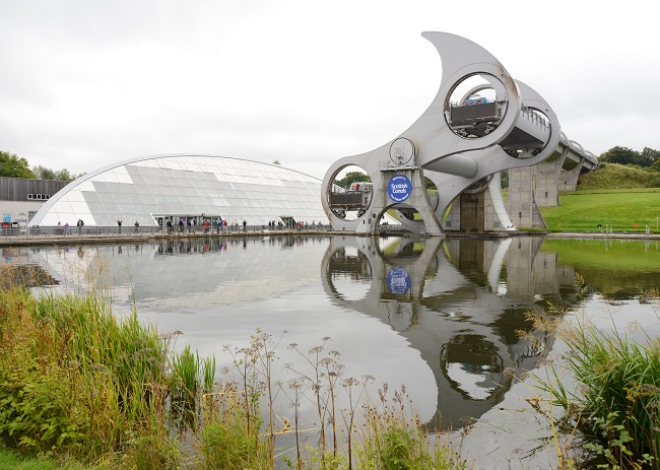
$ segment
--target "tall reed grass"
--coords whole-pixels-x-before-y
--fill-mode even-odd
[[[561,377],[561,371],[553,366],[547,379],[536,378],[539,389],[549,395],[553,404],[560,405],[565,411],[562,422],[596,439],[593,443],[586,444],[584,448],[601,461],[602,468],[660,468],[660,339],[648,337],[643,344],[632,340],[619,331],[605,332],[596,328],[585,319],[578,316],[570,326],[548,323],[530,311],[530,317],[539,327],[552,331],[565,342],[571,352],[565,356],[565,364],[578,384],[577,388],[568,386]],[[659,298],[657,289],[641,295],[642,302]]]
[[[237,379],[221,386],[215,383],[215,358],[202,358],[188,347],[173,353],[173,335],[159,335],[154,328],[141,324],[135,310],[125,318],[114,317],[108,304],[95,295],[47,295],[36,298],[26,288],[0,289],[0,440],[12,449],[68,461],[72,459],[99,468],[148,470],[167,469],[272,469],[286,467],[302,469],[464,469],[470,466],[448,443],[440,444],[425,433],[404,388],[390,396],[386,385],[377,393],[370,392],[371,377],[344,377],[338,351],[326,351],[329,337],[305,354],[309,368],[303,372],[287,367],[293,377],[288,384],[273,381],[280,340],[258,330],[251,338],[248,346],[231,352]],[[300,429],[299,412],[301,400],[312,400],[320,421],[317,429]],[[280,418],[274,412],[277,397],[288,395],[293,416]],[[303,434],[316,434],[316,445],[300,439]],[[285,448],[279,441],[280,436],[286,437]]]
[[[135,311],[121,322],[113,316],[106,305],[93,296],[44,296],[36,299],[25,289],[0,290],[0,439],[9,446],[26,452],[49,453],[56,455],[70,455],[80,460],[91,462],[110,458],[117,453],[131,454],[145,462],[136,468],[171,468],[160,464],[164,461],[177,461],[178,446],[170,426],[173,415],[167,408],[177,384],[171,367],[182,362],[179,355],[170,353],[170,336],[159,336],[155,329],[140,324]],[[211,362],[198,362],[200,376],[215,374],[208,370],[215,365]],[[202,391],[209,384],[192,387]]]

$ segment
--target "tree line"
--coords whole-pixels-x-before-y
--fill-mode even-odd
[[[31,168],[27,160],[14,154],[0,150],[0,177],[6,177],[60,181],[72,181],[85,174],[75,174],[66,169],[55,170],[39,165]]]
[[[597,159],[602,163],[614,163],[624,165],[633,165],[645,168],[649,168],[660,172],[660,151],[645,147],[641,152],[633,150],[627,147],[616,146],[600,155]]]

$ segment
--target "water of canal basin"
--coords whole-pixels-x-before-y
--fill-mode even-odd
[[[521,339],[517,332],[531,327],[524,314],[529,310],[565,309],[565,321],[586,314],[599,327],[623,331],[637,339],[660,334],[656,304],[639,302],[640,292],[660,286],[660,251],[657,242],[609,240],[546,240],[542,237],[518,237],[494,240],[424,239],[298,236],[239,239],[174,240],[132,245],[108,245],[5,249],[5,262],[43,271],[48,286],[37,291],[93,291],[109,293],[117,313],[126,314],[135,306],[140,317],[164,333],[181,331],[175,347],[193,346],[202,356],[215,355],[220,368],[230,369],[230,374],[217,373],[218,383],[231,379],[232,357],[228,352],[247,346],[257,329],[270,334],[278,344],[274,380],[285,385],[297,376],[292,370],[309,373],[306,352],[324,343],[324,354],[337,350],[344,378],[374,376],[374,390],[387,383],[391,391],[405,386],[427,428],[445,430],[469,459],[476,459],[476,468],[547,468],[557,462],[552,448],[543,444],[550,433],[546,422],[533,412],[524,399],[539,393],[516,379],[532,372],[544,376],[543,358],[559,360],[564,346],[547,334],[536,332],[537,341]],[[311,400],[300,404],[306,428],[319,428]],[[282,420],[291,418],[290,400],[282,392],[275,410]],[[457,430],[467,422],[475,423],[465,438]],[[583,289],[576,288],[576,274],[585,280]],[[286,347],[294,342],[301,353]]]

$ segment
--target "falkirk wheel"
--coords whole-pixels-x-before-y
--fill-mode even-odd
[[[509,231],[516,229],[505,208],[500,189],[499,172],[539,164],[561,152],[561,131],[557,117],[546,101],[528,85],[514,79],[495,57],[476,43],[456,35],[439,32],[423,32],[423,36],[435,46],[441,56],[442,76],[438,93],[426,111],[404,132],[383,146],[362,154],[341,158],[330,167],[324,178],[322,188],[322,203],[333,229],[362,233],[379,232],[379,222],[387,210],[395,210],[406,231],[442,236],[447,229],[472,230],[472,226],[479,226],[478,230]],[[341,171],[357,165],[366,172],[371,183],[356,191],[344,190],[332,184]],[[454,201],[460,202],[460,216],[452,218]],[[433,186],[438,190],[431,193],[426,189]]]

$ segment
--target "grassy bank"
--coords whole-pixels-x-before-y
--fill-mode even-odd
[[[247,347],[231,351],[237,379],[233,383],[214,384],[215,359],[203,359],[188,348],[178,353],[172,352],[171,336],[158,334],[154,328],[140,324],[135,312],[120,322],[97,296],[49,296],[35,299],[25,288],[0,289],[0,440],[5,447],[0,453],[4,468],[50,468],[98,470],[218,469],[331,468],[336,470],[366,468],[464,469],[470,467],[451,446],[429,438],[422,428],[404,389],[388,391],[386,385],[375,393],[369,390],[373,378],[343,377],[338,351],[325,351],[329,337],[307,352],[299,351],[311,368],[311,372],[289,370],[294,377],[287,385],[271,381],[278,341],[258,330]],[[314,402],[320,423],[315,447],[299,438],[298,410],[303,400]],[[274,414],[274,397],[282,393],[290,399],[293,416],[283,425]],[[284,449],[278,445],[277,436],[285,433],[293,437]],[[336,406],[342,396],[349,401],[347,409]]]
[[[624,165],[613,163],[601,163],[597,171],[586,173],[580,176],[578,183],[578,188],[580,191],[599,190],[609,190],[613,188],[623,189],[644,188],[656,188],[660,187],[660,172],[647,168],[642,168],[632,165]]]
[[[551,232],[588,232],[603,231],[608,228],[615,232],[644,232],[647,224],[653,233],[658,233],[657,226],[657,218],[660,214],[660,188],[641,188],[639,189],[619,189],[566,192],[560,194],[560,205],[555,207],[541,207],[540,211]]]

